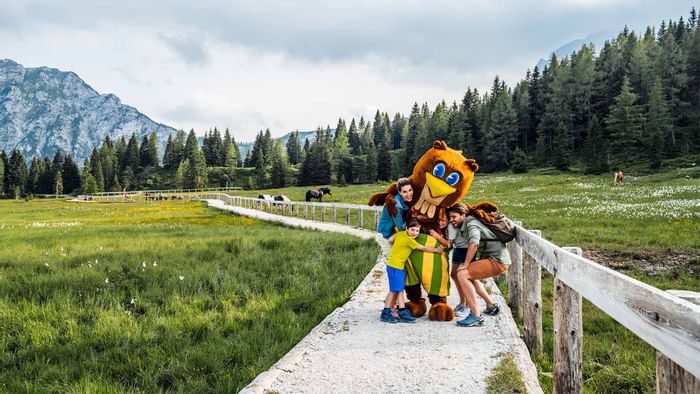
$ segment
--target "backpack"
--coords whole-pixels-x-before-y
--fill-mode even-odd
[[[498,212],[494,214],[494,222],[488,222],[477,217],[480,222],[494,233],[496,237],[496,240],[506,243],[511,241],[515,238],[516,234],[516,228],[513,222],[502,213]]]

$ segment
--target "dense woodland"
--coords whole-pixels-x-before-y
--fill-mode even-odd
[[[139,142],[134,134],[128,141],[123,137],[114,143],[108,136],[79,169],[71,157],[58,152],[53,158],[33,158],[29,165],[18,150],[0,153],[0,189],[9,197],[36,194],[132,190],[165,187],[198,188],[213,184],[261,188],[300,185],[363,183],[394,179],[408,174],[419,157],[438,139],[446,140],[451,147],[462,150],[467,157],[476,159],[484,172],[506,171],[525,172],[532,167],[554,167],[561,170],[580,169],[585,173],[598,174],[635,163],[647,163],[651,169],[660,168],[664,159],[700,153],[700,32],[696,11],[693,7],[687,20],[662,21],[658,28],[650,27],[641,35],[626,28],[598,50],[587,44],[562,60],[553,55],[548,66],[527,71],[523,80],[511,88],[496,75],[490,91],[482,93],[468,87],[460,102],[442,102],[432,109],[426,103],[413,105],[408,116],[377,111],[373,119],[339,119],[335,128],[318,128],[314,139],[301,144],[299,132],[293,132],[285,144],[272,138],[269,130],[260,131],[247,157],[241,158],[239,147],[227,129],[223,135],[216,129],[206,132],[201,149],[193,130],[169,136],[161,164],[155,132]]]

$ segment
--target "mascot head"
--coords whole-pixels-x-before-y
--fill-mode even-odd
[[[437,221],[436,212],[440,212],[439,208],[447,208],[462,200],[469,190],[474,177],[474,173],[478,170],[478,166],[474,160],[465,158],[460,151],[449,148],[444,141],[435,141],[432,148],[427,151],[418,161],[414,167],[411,178],[414,189],[414,202],[412,206],[415,211]]]
[[[449,148],[444,141],[435,141],[432,147],[417,162],[410,177],[414,192],[413,201],[408,202],[413,211],[419,218],[422,224],[438,221],[438,217],[445,209],[462,200],[469,190],[475,173],[479,168],[474,160],[465,158],[460,151]],[[399,192],[395,181],[383,192],[373,194],[370,198],[369,205],[385,205],[391,215],[396,215],[395,201],[393,196]]]

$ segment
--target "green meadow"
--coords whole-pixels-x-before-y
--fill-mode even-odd
[[[0,346],[0,392],[166,392],[237,391],[268,368],[332,310],[343,303],[373,265],[379,248],[372,242],[339,235],[297,230],[238,217],[208,208],[203,203],[184,201],[121,203],[69,203],[57,200],[5,201],[0,201]],[[470,204],[484,199],[496,202],[511,218],[523,221],[525,228],[542,230],[543,236],[561,245],[582,247],[586,251],[594,251],[620,271],[660,288],[700,289],[700,168],[687,166],[657,174],[629,173],[623,185],[613,185],[610,176],[586,176],[542,170],[522,175],[477,175],[466,199]],[[654,392],[654,349],[587,302],[584,306],[584,388],[586,392]],[[543,282],[545,353],[536,360],[544,390],[550,392],[552,360],[551,277],[545,274]],[[371,193],[384,190],[386,184],[332,186],[333,196],[324,196],[324,202],[365,204]],[[285,194],[293,200],[303,201],[307,186],[234,193],[238,195]],[[339,211],[336,222],[345,223],[344,212]],[[371,227],[371,216],[367,214],[364,227]],[[643,257],[647,265],[636,265]]]
[[[74,203],[53,200],[13,201],[0,201],[0,349],[0,392],[212,392],[236,392],[273,364],[336,307],[344,303],[375,262],[379,248],[373,242],[334,234],[297,230],[234,216],[190,201],[123,204]]]

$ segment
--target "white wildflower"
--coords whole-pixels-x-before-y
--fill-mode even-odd
[[[145,268],[146,267],[146,263],[144,260],[142,263],[142,267]]]
[[[107,277],[105,280],[105,283],[109,283],[109,279]]]
[[[181,275],[179,276],[179,280],[182,280],[180,281],[184,280],[185,277]]]

